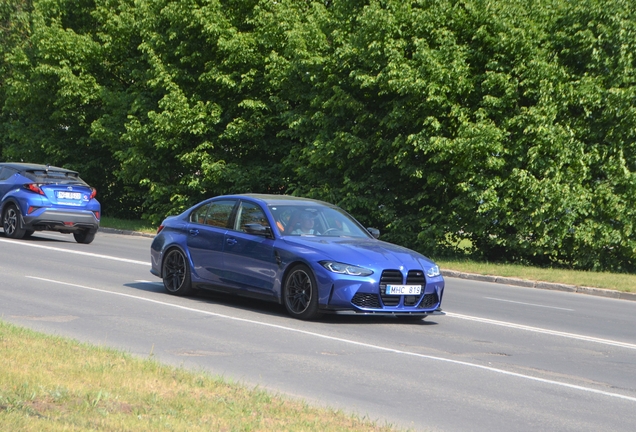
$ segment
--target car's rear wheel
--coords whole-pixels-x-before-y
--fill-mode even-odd
[[[74,239],[75,239],[77,243],[85,244],[89,244],[94,240],[96,232],[90,232],[90,230],[86,229],[79,231],[73,233]]]
[[[21,214],[19,208],[12,204],[8,204],[5,209],[2,216],[3,226],[4,232],[7,237],[15,239],[20,239],[24,237],[26,230],[20,226]]]
[[[192,290],[191,285],[191,278],[187,260],[183,253],[178,249],[170,249],[164,258],[162,271],[164,287],[168,293],[182,296],[190,294]]]
[[[290,315],[298,319],[309,320],[317,318],[320,315],[318,311],[318,291],[316,282],[312,271],[306,265],[300,264],[292,268],[285,279],[283,293],[285,307]]]

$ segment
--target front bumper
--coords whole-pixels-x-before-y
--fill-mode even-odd
[[[318,282],[320,286],[321,298],[319,303],[320,310],[325,313],[348,314],[411,316],[443,315],[441,305],[445,283],[442,276],[427,278],[423,284],[421,295],[408,295],[394,296],[386,295],[382,290],[383,285],[380,280],[373,277],[366,278],[327,274],[323,273],[318,276]]]
[[[420,317],[424,318],[426,317],[435,315],[440,316],[446,315],[446,313],[440,309],[428,312],[405,312],[381,310],[331,310],[327,309],[321,310],[321,312],[330,314],[341,315],[350,315],[383,316],[406,317]]]

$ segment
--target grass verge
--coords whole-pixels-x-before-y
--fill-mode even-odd
[[[626,292],[636,292],[636,275],[604,272],[596,272],[561,269],[540,268],[511,264],[497,264],[463,260],[435,260],[442,269],[454,270],[463,272],[506,277],[513,277],[523,279],[597,288],[608,289]]]
[[[100,222],[101,227],[123,230],[140,232],[156,234],[157,227],[152,225],[147,222],[132,220],[128,220],[104,216],[102,216]]]
[[[151,359],[141,359],[107,348],[97,347],[58,337],[45,335],[0,321],[0,362],[2,369],[0,376],[0,430],[13,431],[148,430],[157,431],[267,431],[278,430],[301,431],[391,431],[390,425],[380,426],[337,411],[310,407],[305,403],[225,381],[204,373],[194,373],[178,368],[163,365]]]

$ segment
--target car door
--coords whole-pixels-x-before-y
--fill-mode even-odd
[[[226,273],[223,262],[223,255],[225,244],[225,235],[228,230],[231,216],[238,199],[224,199],[205,203],[193,210],[189,217],[187,244],[194,267],[193,271],[200,282],[207,283],[218,287],[222,287],[228,284],[225,277]]]
[[[224,262],[228,277],[234,285],[248,291],[253,295],[269,297],[273,295],[273,290],[278,271],[278,265],[274,249],[274,239],[259,235],[246,233],[245,225],[250,224],[259,224],[270,227],[270,223],[261,207],[257,204],[249,201],[241,200],[237,209],[233,229],[228,231],[225,236]]]

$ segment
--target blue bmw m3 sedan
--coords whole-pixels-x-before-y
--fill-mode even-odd
[[[292,317],[308,320],[314,319],[324,313],[382,315],[420,319],[430,315],[443,315],[441,305],[444,289],[444,280],[437,265],[426,257],[412,250],[379,240],[379,230],[364,227],[345,211],[334,205],[317,200],[279,195],[247,194],[220,196],[203,201],[179,215],[166,218],[160,226],[151,246],[151,273],[163,279],[163,285],[169,294],[187,295],[198,289],[207,289],[263,299],[283,304]]]

